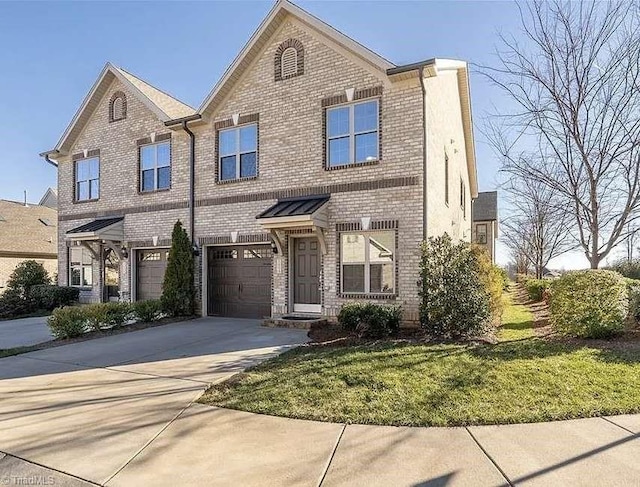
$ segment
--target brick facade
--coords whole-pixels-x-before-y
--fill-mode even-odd
[[[368,217],[374,225],[390,225],[396,236],[395,294],[388,301],[403,305],[406,321],[418,320],[418,265],[424,215],[423,198],[423,162],[422,89],[417,79],[393,82],[383,73],[334,49],[322,35],[290,16],[279,28],[229,94],[201,124],[191,127],[196,136],[195,235],[202,248],[197,262],[199,299],[205,293],[202,276],[207,246],[231,243],[231,232],[238,232],[238,242],[272,242],[255,217],[282,197],[331,193],[328,205],[327,252],[322,257],[321,282],[322,314],[335,317],[342,304],[354,298],[339,292],[339,229],[359,228],[361,218]],[[129,250],[129,257],[121,262],[121,288],[124,297],[132,294],[133,249],[153,246],[154,236],[158,246],[167,244],[176,219],[188,222],[189,170],[189,138],[180,130],[171,131],[171,188],[165,192],[139,193],[138,141],[170,132],[127,87],[115,79],[74,144],[70,154],[100,150],[100,197],[99,201],[73,203],[74,179],[72,157],[59,158],[59,283],[68,283],[67,231],[97,217],[124,216],[125,245]],[[470,239],[470,198],[456,76],[444,76],[428,84],[427,218],[430,236],[447,231],[460,239]],[[353,89],[353,99],[379,99],[379,159],[373,162],[325,170],[325,108],[347,102],[347,90]],[[233,125],[234,118],[241,124],[259,122],[257,177],[219,185],[217,130]],[[274,256],[272,270],[272,315],[292,312],[289,250],[295,232],[286,232],[283,253]],[[278,53],[291,46],[299,50],[298,62],[303,62],[297,75],[284,79],[278,76]],[[443,178],[438,167],[445,151],[450,156],[452,177],[449,208],[440,196]],[[120,91],[126,96],[126,118],[111,124],[109,102]],[[84,301],[99,301],[102,292],[100,263],[94,265],[94,288],[83,292]],[[468,204],[466,221],[456,198],[460,175],[466,183]]]

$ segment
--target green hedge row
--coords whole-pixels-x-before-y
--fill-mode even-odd
[[[347,331],[355,332],[359,337],[376,338],[382,338],[398,332],[402,316],[402,310],[400,305],[390,305],[356,302],[343,304],[338,316],[338,322]]]
[[[82,306],[67,306],[55,309],[48,319],[48,325],[54,337],[60,339],[77,337],[89,331],[96,331],[115,328],[132,321],[151,322],[158,320],[164,316],[160,301],[155,300],[132,303],[114,302],[93,304]]]
[[[550,309],[551,323],[555,330],[564,335],[582,338],[607,338],[620,333],[624,330],[629,313],[630,287],[620,273],[608,270],[588,270],[567,273],[557,280],[553,281],[551,292]]]

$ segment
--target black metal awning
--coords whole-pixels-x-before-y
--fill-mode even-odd
[[[261,213],[255,218],[260,219],[311,215],[329,201],[330,195],[324,194],[322,195],[315,195],[303,197],[280,199],[278,202]]]
[[[66,234],[74,234],[91,233],[106,229],[106,228],[111,226],[124,220],[124,217],[118,217],[114,218],[97,219],[67,231]]]

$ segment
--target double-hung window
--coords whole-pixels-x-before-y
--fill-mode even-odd
[[[327,149],[326,160],[328,168],[337,167],[353,164],[375,161],[379,159],[379,100],[375,99],[327,109],[326,118],[326,129]]]
[[[100,161],[98,157],[83,159],[75,161],[75,193],[76,201],[82,201],[95,200],[99,198],[99,185]]]
[[[218,177],[220,181],[226,181],[257,177],[257,141],[258,129],[256,123],[239,127],[222,130],[218,132],[219,162],[218,160],[219,172]]]
[[[144,145],[139,148],[140,168],[140,192],[148,192],[169,189],[171,185],[171,148],[170,141],[166,141],[160,143]]]
[[[353,233],[342,233],[340,241],[341,249],[341,291],[345,294],[393,294],[395,290],[395,231],[381,231],[379,232]]]
[[[86,248],[78,247],[74,247],[69,249],[69,285],[76,287],[89,287],[93,285],[92,274],[92,267],[93,259],[91,253]]]

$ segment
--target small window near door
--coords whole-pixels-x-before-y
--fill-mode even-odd
[[[340,240],[341,262],[341,293],[346,294],[394,294],[395,290],[395,232],[390,231],[382,232],[352,233],[343,233]]]
[[[93,263],[93,259],[89,250],[81,247],[69,249],[69,285],[75,287],[91,287],[93,283],[92,275]]]

